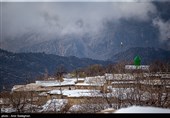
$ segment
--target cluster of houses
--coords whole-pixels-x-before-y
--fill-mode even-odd
[[[134,93],[137,88],[141,91],[146,91],[144,92],[143,93],[143,100],[149,100],[147,90],[153,90],[157,91],[162,87],[164,87],[163,92],[169,92],[170,94],[170,74],[155,73],[153,74],[145,72],[146,73],[136,73],[114,74],[109,74],[107,73],[103,76],[98,76],[81,78],[77,78],[69,77],[63,78],[63,81],[56,80],[53,78],[49,78],[49,80],[43,81],[35,81],[35,83],[31,83],[26,85],[15,85],[12,89],[12,93],[22,92],[27,93],[32,93],[32,94],[35,99],[35,103],[41,105],[42,105],[43,109],[39,110],[41,112],[50,111],[51,107],[49,107],[50,103],[52,103],[57,100],[60,100],[57,105],[54,103],[55,106],[62,107],[59,111],[65,109],[63,105],[68,107],[70,109],[74,109],[72,108],[76,106],[74,105],[87,104],[91,104],[90,101],[96,102],[100,102],[101,104],[105,104],[109,101],[114,104],[115,101],[120,100],[124,100],[131,99],[133,98],[129,95],[133,93]],[[148,67],[147,67],[143,67],[141,68],[148,69]],[[132,68],[126,66],[127,69]],[[60,104],[63,103],[62,106]],[[170,98],[167,99],[170,100]],[[112,106],[107,106],[110,107]]]

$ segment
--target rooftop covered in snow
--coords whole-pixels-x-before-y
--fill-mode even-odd
[[[95,83],[78,83],[74,85],[79,86],[103,86],[105,84],[97,83],[93,84]]]
[[[48,87],[61,86],[68,86],[75,85],[75,80],[69,79],[66,80],[66,78],[63,82],[55,81],[36,81],[36,84],[43,87]]]
[[[147,65],[138,65],[140,66],[132,65],[125,65],[125,69],[130,70],[140,70],[138,69],[145,70],[149,70],[149,67],[151,66]]]
[[[34,83],[29,83],[31,84],[23,85],[14,85],[12,89],[12,91],[33,91],[39,88],[39,85],[38,85]]]
[[[63,91],[57,90],[53,90],[48,92],[48,94],[60,94],[64,95],[68,97],[88,97],[99,96],[103,95],[100,93],[100,90],[87,90],[81,89],[83,90],[79,89],[76,89],[78,90],[61,90]]]

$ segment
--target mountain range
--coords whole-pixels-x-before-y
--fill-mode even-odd
[[[44,52],[47,54],[53,54],[61,56],[75,56],[81,58],[89,58],[103,60],[107,60],[111,58],[116,54],[120,52],[124,51],[132,47],[146,47],[161,48],[170,50],[170,41],[165,35],[168,35],[169,29],[169,21],[170,17],[169,13],[170,9],[170,2],[152,2],[156,10],[156,14],[147,13],[149,19],[145,20],[139,20],[136,18],[120,18],[118,21],[114,21],[114,19],[103,19],[102,23],[102,27],[99,31],[95,32],[87,32],[81,35],[72,33],[70,32],[61,36],[59,35],[54,35],[54,36],[46,31],[45,33],[42,33],[40,29],[36,30],[35,29],[27,30],[16,35],[15,36],[9,35],[2,37],[4,39],[0,41],[0,48],[10,51],[15,52]],[[77,23],[76,21],[75,24],[79,24],[81,29],[81,27],[86,22],[81,19],[77,19]],[[54,21],[58,24],[58,19],[52,19],[47,22]],[[165,31],[166,32],[162,40],[161,37]],[[123,46],[120,46],[121,42],[123,42]],[[8,33],[8,31],[5,32]],[[121,10],[120,13],[121,15]],[[61,27],[56,27],[59,28]]]
[[[140,56],[142,60],[142,64],[149,64],[153,62],[158,60],[163,62],[167,62],[170,63],[170,51],[167,51],[162,49],[156,48],[152,48],[134,47],[128,49],[113,56],[108,60],[106,61],[97,60],[85,58],[79,58],[74,56],[66,57],[51,54],[39,53],[14,53],[10,52],[0,49],[0,73],[1,77],[0,90],[2,90],[3,86],[3,84],[6,88],[11,89],[12,86],[16,84],[21,84],[33,81],[35,80],[35,78],[46,73],[50,74],[48,75],[53,75],[58,67],[62,65],[66,70],[68,72],[73,71],[73,70],[86,67],[90,65],[96,64],[100,64],[104,66],[106,66],[110,64],[114,64],[122,61],[126,61],[126,62],[130,61],[132,62],[135,56],[138,55]]]
[[[80,58],[82,59],[72,56],[68,57],[64,57],[51,54],[39,53],[14,53],[10,52],[0,49],[0,72],[1,78],[0,89],[2,90],[3,85],[10,89],[13,85],[18,84],[34,81],[37,76],[43,75],[46,73],[50,74],[48,75],[53,75],[57,69],[58,67],[63,66],[65,70],[65,71],[69,72],[75,69],[86,67],[90,65],[97,64],[106,65],[112,62],[95,60],[86,58]]]
[[[152,24],[151,26],[151,21],[143,22],[132,20],[127,20],[121,19],[118,24],[113,22],[109,22],[109,21],[104,23],[105,28],[100,31],[100,33],[94,34],[92,35],[87,33],[82,36],[81,37],[73,34],[63,35],[65,36],[52,38],[51,39],[47,36],[42,36],[35,31],[29,32],[28,32],[12,39],[14,40],[8,39],[2,41],[2,45],[3,49],[7,49],[14,52],[34,52],[32,53],[40,52],[44,52],[47,54],[53,54],[63,56],[75,56],[81,58],[90,58],[94,59],[105,60],[109,59],[114,55],[122,51],[124,51],[132,47],[160,47],[160,43],[158,39],[158,31]],[[46,40],[41,40],[45,37],[47,37]],[[121,42],[123,42],[123,46],[121,48]]]

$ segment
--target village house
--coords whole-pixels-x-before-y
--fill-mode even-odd
[[[31,83],[26,85],[15,85],[12,90],[12,92],[25,92],[32,93],[34,94],[34,98],[38,98],[36,102],[36,104],[40,105],[45,104],[48,100],[55,99],[67,99],[69,105],[80,104],[92,101],[95,102],[96,100],[101,102],[103,103],[107,103],[108,101],[113,102],[113,103],[118,101],[125,104],[126,103],[135,101],[133,97],[129,96],[136,91],[141,91],[143,95],[141,103],[142,102],[146,102],[150,100],[151,99],[146,97],[150,95],[149,91],[150,92],[151,90],[155,91],[153,93],[158,91],[164,84],[166,89],[166,91],[169,90],[170,86],[169,80],[169,75],[159,74],[141,73],[137,73],[115,74],[111,74],[107,73],[103,76],[99,76],[80,78],[63,78],[62,82],[56,80],[40,81],[36,81],[35,83]],[[155,99],[157,98],[155,95]]]

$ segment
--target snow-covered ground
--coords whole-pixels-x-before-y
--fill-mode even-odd
[[[10,107],[8,108],[1,108],[1,113],[13,113],[17,111],[15,108]]]
[[[71,106],[68,112],[71,113],[81,112],[88,113],[97,112],[103,109],[105,109],[109,108],[109,105],[107,104],[102,104],[98,103],[100,104],[78,104]]]
[[[47,103],[42,106],[43,109],[38,112],[58,112],[62,110],[65,106],[66,104],[67,106],[68,100],[66,99],[51,99],[53,100],[49,100],[46,102]]]
[[[132,107],[123,108],[119,109],[112,113],[170,113],[170,109],[160,108],[156,107],[152,107],[140,106],[130,106]]]
[[[71,113],[75,113],[79,112],[83,113],[81,112],[86,113],[107,113],[111,112],[111,113],[117,109],[118,107],[118,104],[114,103],[111,104],[105,103],[102,104],[102,103],[95,104],[97,103],[93,104],[95,103],[88,104],[90,103],[85,103],[87,104],[76,104],[70,107],[68,112]],[[122,105],[119,105],[121,107],[131,106],[129,105],[131,104],[126,104]]]

